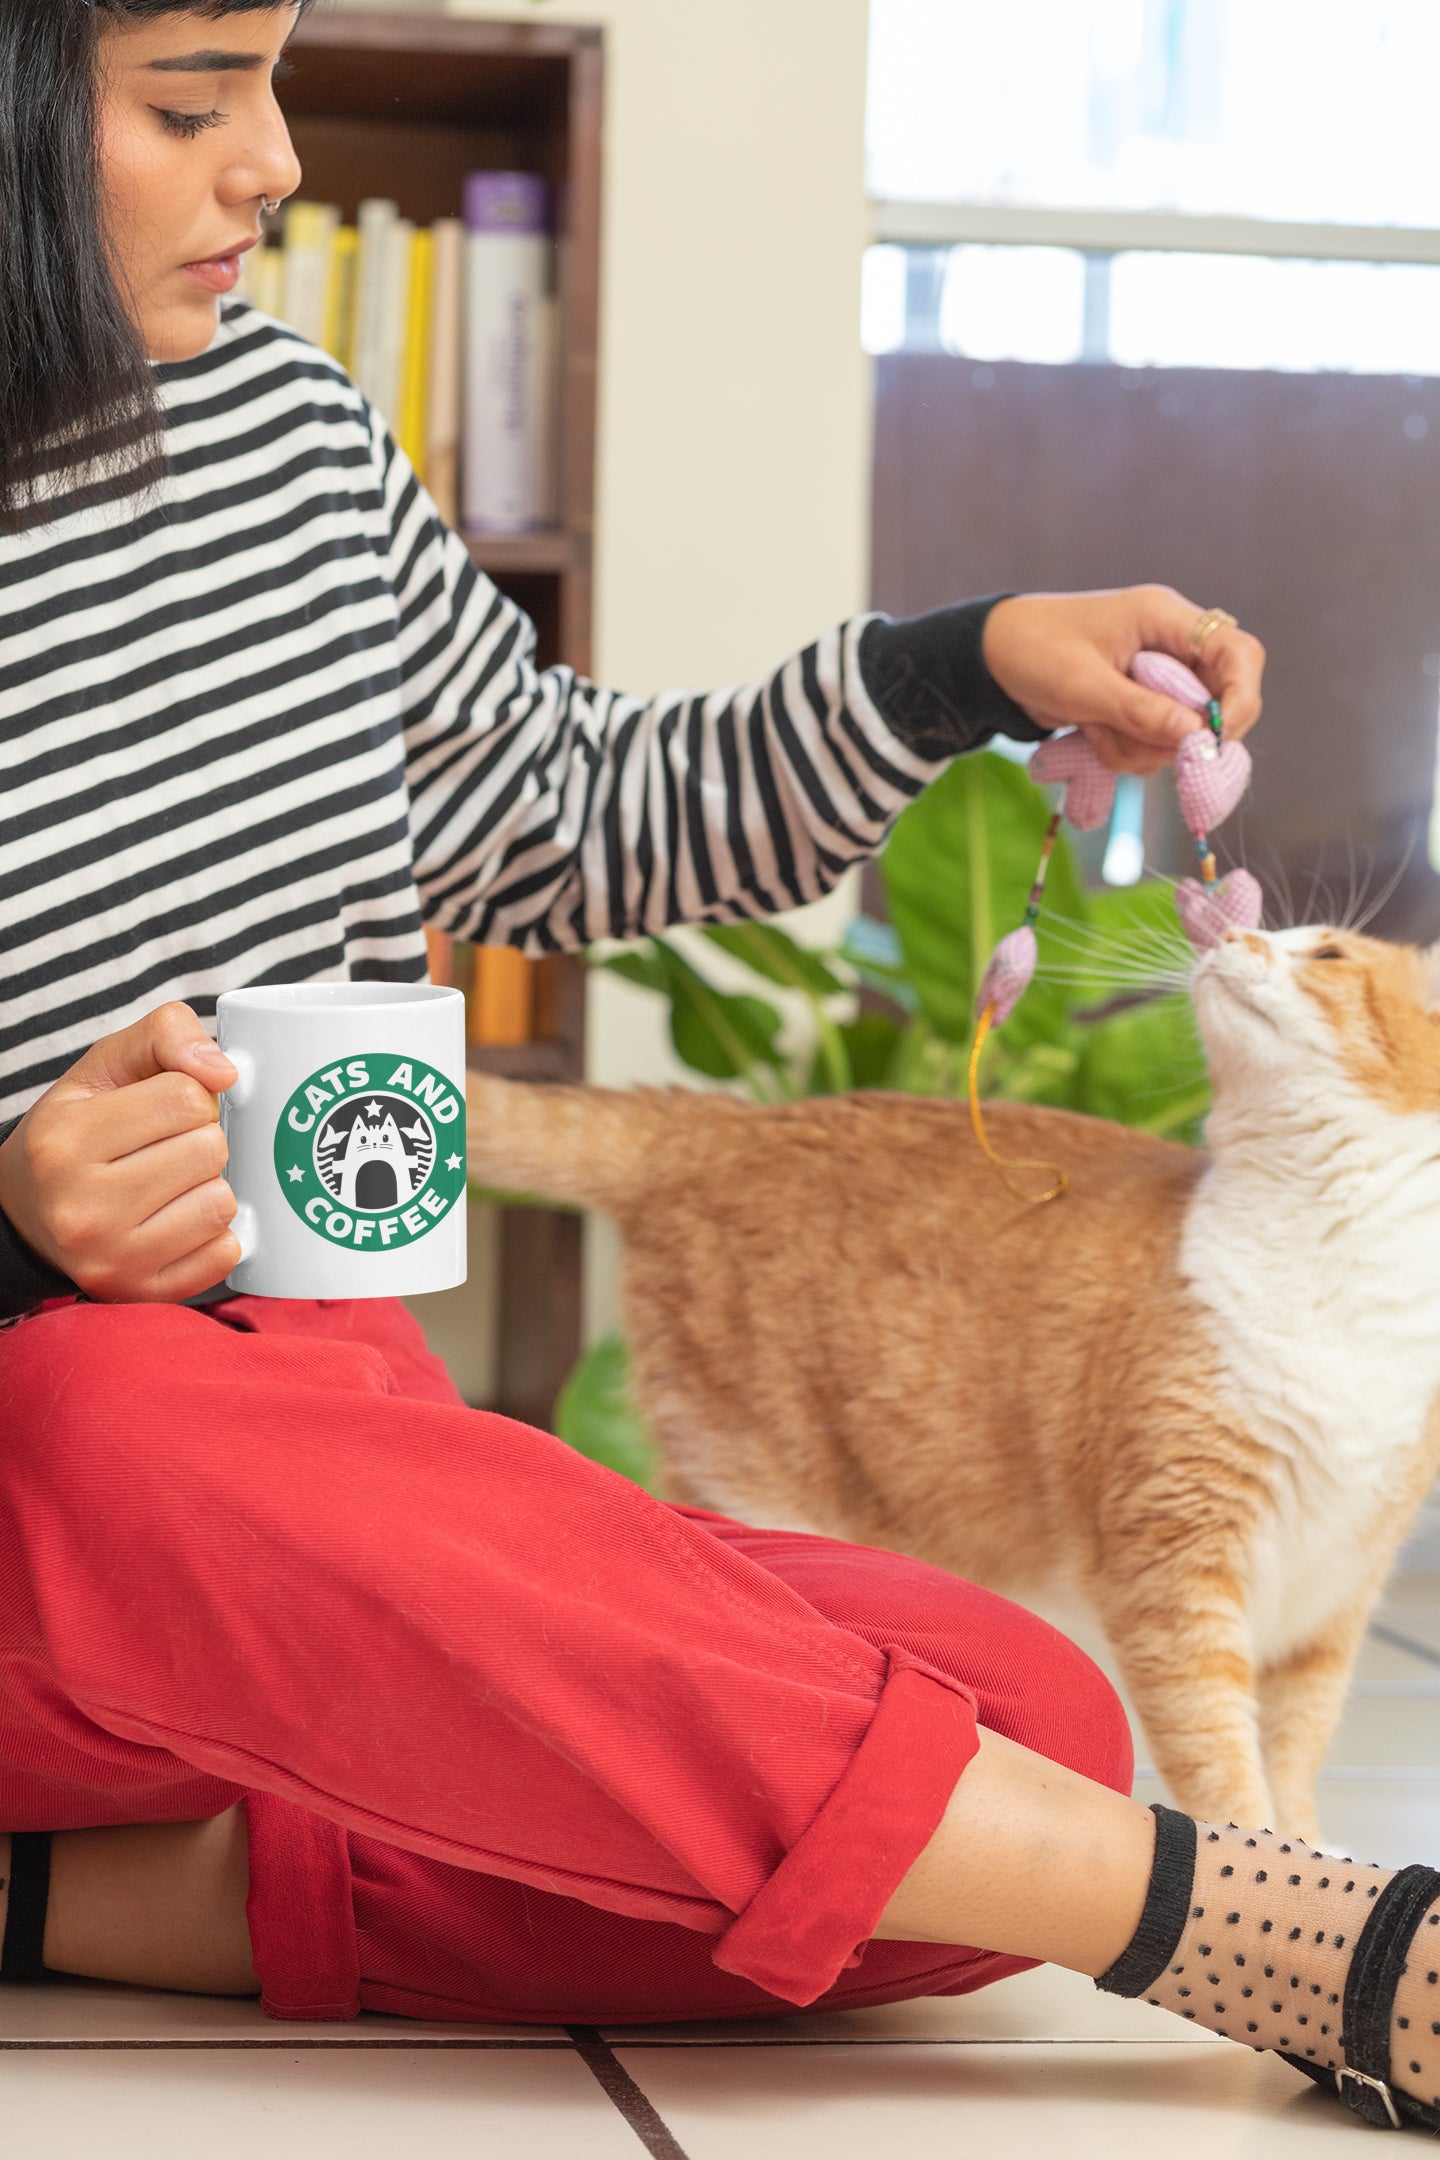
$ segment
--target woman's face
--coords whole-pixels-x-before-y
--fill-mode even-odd
[[[213,341],[221,296],[234,288],[240,254],[258,235],[260,202],[293,194],[302,176],[272,88],[272,74],[296,19],[295,6],[282,3],[216,19],[188,12],[106,26],[100,45],[99,142],[108,239],[121,290],[153,360],[172,361],[195,357]]]

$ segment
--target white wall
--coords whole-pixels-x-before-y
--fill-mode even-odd
[[[554,7],[451,0],[452,14],[601,23],[607,32],[607,108],[600,404],[596,667],[601,679],[636,693],[677,686],[711,687],[761,674],[824,627],[867,604],[871,381],[859,337],[859,279],[866,229],[863,156],[868,0],[562,0]],[[590,1076],[608,1085],[678,1078],[656,1002],[609,979],[592,980]],[[590,1241],[586,1323],[596,1332],[613,1312],[613,1253],[602,1229]]]
[[[597,550],[596,668],[602,679],[638,693],[679,685],[708,687],[760,673],[826,625],[867,604],[871,381],[859,339],[859,275],[866,234],[863,162],[868,0],[575,0],[547,17],[601,23],[607,32],[607,102]],[[609,1085],[687,1077],[671,1058],[658,1003],[608,978],[591,984],[590,1077]],[[586,1327],[598,1333],[614,1315],[614,1253],[604,1225],[590,1226]],[[518,17],[526,11],[486,0],[452,0],[451,13]]]
[[[860,260],[865,238],[863,167],[867,0],[569,0],[541,8],[452,0],[451,13],[599,22],[607,29],[607,146],[601,379],[598,670],[625,689],[717,684],[760,671],[866,597],[870,379],[858,337]]]

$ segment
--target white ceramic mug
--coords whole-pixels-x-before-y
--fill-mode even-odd
[[[377,983],[323,983],[243,989],[219,996],[218,1042],[239,1069],[239,1080],[219,1098],[231,1156],[226,1174],[239,1204],[234,1226],[244,1255],[226,1281],[237,1293],[286,1298],[355,1298],[410,1295],[455,1287],[466,1280],[464,997],[455,988]]]

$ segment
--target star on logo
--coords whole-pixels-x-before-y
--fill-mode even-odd
[[[446,1168],[452,1171],[460,1167],[462,1159],[458,1155],[452,1153],[447,1159]]]
[[[290,1182],[303,1182],[303,1170],[297,1166],[291,1166],[288,1173]]]
[[[365,1106],[367,1116],[374,1118],[378,1118],[381,1114],[381,1105],[376,1101],[373,1100]]]

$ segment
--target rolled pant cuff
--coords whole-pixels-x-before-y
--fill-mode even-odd
[[[263,2009],[274,2018],[290,2020],[348,2020],[358,2016],[360,1976],[347,1836],[340,1827],[273,1796],[251,1792],[244,1797],[249,1826],[249,1892],[246,1910],[256,1975],[261,1984]]]
[[[714,1964],[798,2006],[809,2005],[833,1986],[842,1970],[855,1965],[891,1897],[938,1827],[955,1786],[979,1746],[973,1694],[954,1679],[901,1651],[891,1649],[886,1684],[865,1737],[818,1814],[764,1885],[715,1946]]]

